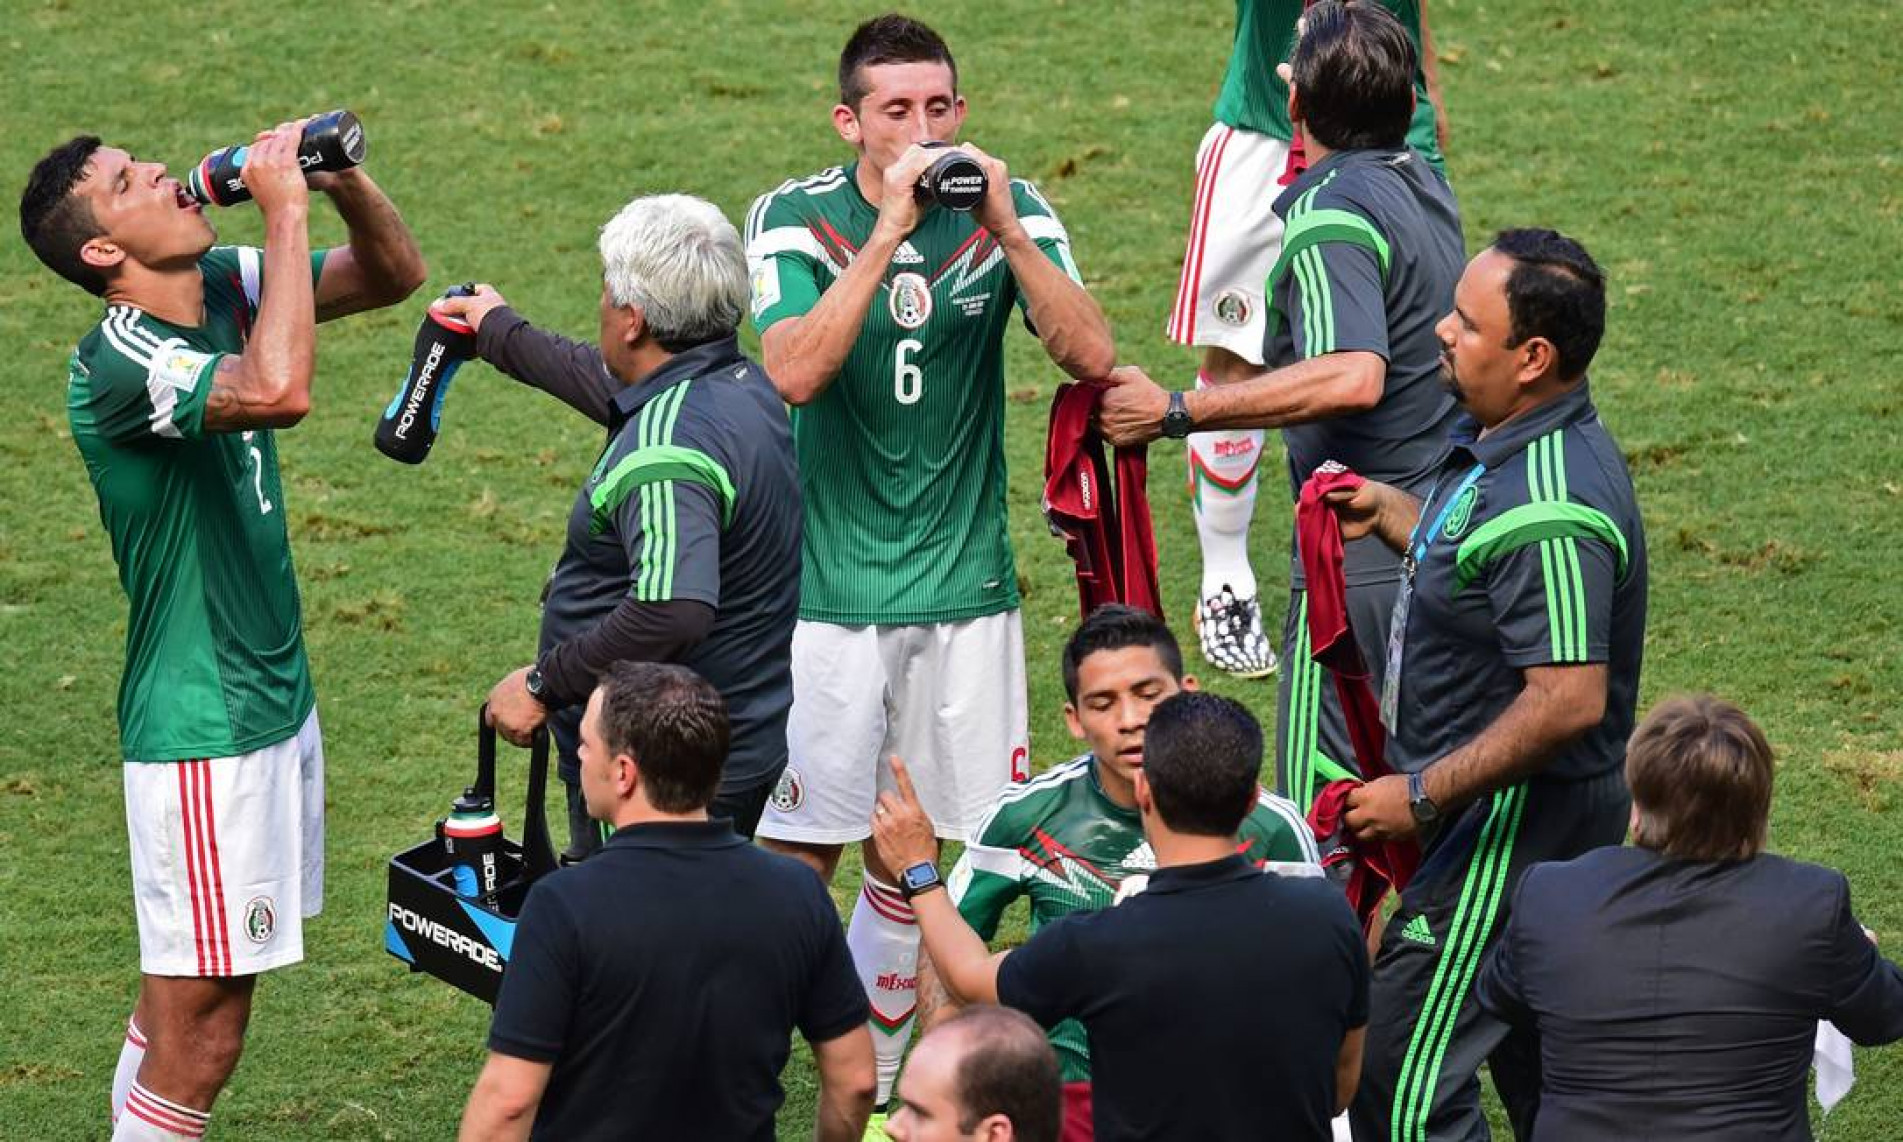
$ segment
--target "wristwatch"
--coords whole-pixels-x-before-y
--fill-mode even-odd
[[[1188,436],[1194,428],[1193,420],[1186,406],[1186,394],[1182,391],[1174,391],[1169,394],[1168,408],[1161,421],[1161,435],[1168,438],[1180,439]]]
[[[1435,823],[1440,817],[1440,809],[1426,793],[1423,774],[1417,772],[1407,774],[1407,782],[1410,812],[1416,824],[1423,826]]]
[[[539,703],[546,705],[548,700],[544,676],[537,665],[532,665],[527,671],[524,682],[525,688],[528,694]]]
[[[944,886],[935,862],[925,861],[908,866],[900,873],[900,889],[903,896],[908,901],[924,893]]]

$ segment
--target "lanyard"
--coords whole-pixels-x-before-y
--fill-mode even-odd
[[[1473,486],[1486,470],[1484,464],[1476,462],[1442,505],[1438,514],[1423,535],[1418,518],[1408,542],[1408,559],[1416,566],[1423,559],[1434,536],[1440,533],[1454,507],[1469,488]],[[1432,504],[1437,496],[1441,480],[1438,476],[1435,483],[1430,489],[1427,504]]]

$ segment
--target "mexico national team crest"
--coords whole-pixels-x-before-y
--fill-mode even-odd
[[[252,899],[246,904],[243,925],[246,936],[255,944],[263,944],[269,941],[275,933],[276,921],[274,902],[267,896],[260,896]]]
[[[1240,327],[1246,325],[1250,319],[1251,309],[1248,297],[1239,290],[1231,289],[1223,292],[1214,300],[1214,313],[1218,319],[1228,325]]]
[[[920,328],[929,320],[934,306],[929,281],[922,275],[911,271],[895,275],[890,287],[889,306],[891,315],[895,322],[903,328],[913,330]]]
[[[1463,491],[1450,510],[1442,532],[1443,537],[1450,540],[1459,538],[1467,529],[1471,521],[1478,495],[1478,487],[1468,486]]]
[[[789,766],[783,772],[770,798],[770,804],[777,811],[783,813],[791,813],[797,810],[803,802],[803,783],[798,771]]]

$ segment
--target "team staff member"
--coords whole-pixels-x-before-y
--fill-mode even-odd
[[[1367,954],[1357,922],[1339,889],[1322,879],[1264,874],[1243,855],[1238,829],[1257,802],[1261,728],[1237,702],[1183,691],[1151,710],[1134,787],[1143,827],[1157,866],[1145,889],[1114,908],[1057,918],[1015,950],[992,955],[939,888],[931,830],[897,758],[892,762],[900,792],[881,794],[872,829],[887,863],[901,869],[934,962],[954,997],[967,1002],[1000,1002],[1022,1010],[1048,1029],[1073,1018],[1085,1027],[1093,1072],[1092,1103],[1096,1139],[1304,1139],[1324,1142],[1355,1087],[1367,1010]]]
[[[87,467],[130,606],[128,648],[117,706],[143,981],[112,1089],[115,1139],[198,1137],[241,1052],[257,973],[303,959],[302,920],[321,908],[323,871],[323,750],[302,631],[273,430],[297,424],[310,409],[316,322],[398,302],[425,279],[423,258],[394,207],[363,169],[302,177],[295,157],[303,123],[297,121],[258,135],[242,175],[264,219],[264,249],[217,247],[211,222],[166,168],[82,135],[52,150],[32,171],[19,208],[22,234],[43,264],[106,302],[105,314],[71,358],[67,400],[72,436]],[[348,227],[348,245],[312,254],[307,227],[310,186],[327,193]]]
[[[1465,255],[1457,206],[1445,179],[1406,140],[1414,102],[1415,46],[1402,24],[1379,6],[1324,1],[1309,9],[1290,63],[1289,116],[1301,130],[1311,165],[1275,202],[1288,227],[1268,293],[1273,309],[1265,352],[1271,371],[1196,392],[1170,395],[1133,372],[1104,398],[1103,422],[1118,442],[1151,438],[1163,427],[1178,435],[1191,427],[1282,427],[1292,494],[1328,459],[1417,495],[1425,492],[1457,409],[1436,380],[1440,350],[1434,327],[1450,307]],[[1306,812],[1320,786],[1322,769],[1358,770],[1334,684],[1307,653],[1306,590],[1299,552],[1294,553],[1283,639],[1286,669],[1278,687],[1278,788]],[[1348,543],[1343,566],[1353,630],[1378,684],[1401,567],[1400,559],[1376,540]]]
[[[926,1031],[907,1062],[899,1089],[899,1108],[884,1128],[892,1142],[1058,1142],[1060,1122],[1059,1062],[1039,1027],[1021,1012],[989,1005],[965,1009]]]
[[[469,1141],[534,1138],[553,1139],[726,1139],[770,1142],[784,1094],[779,1082],[795,1027],[811,1045],[820,1080],[815,1137],[822,1142],[857,1142],[865,1128],[873,1087],[873,1063],[862,996],[830,896],[802,865],[751,846],[707,811],[720,782],[730,736],[723,702],[712,686],[683,666],[617,662],[604,671],[581,720],[581,785],[589,812],[616,830],[596,858],[536,883],[524,907],[492,1023],[489,1058],[466,1107],[460,1138]]]
[[[578,711],[602,669],[614,661],[677,661],[692,667],[720,690],[733,718],[734,739],[712,810],[748,837],[785,762],[785,725],[791,698],[789,649],[798,601],[801,513],[798,479],[784,407],[763,372],[740,352],[735,333],[746,299],[745,263],[738,233],[714,205],[688,195],[635,198],[603,227],[599,243],[604,270],[598,350],[537,329],[511,310],[492,288],[439,304],[477,327],[477,353],[503,371],[566,402],[610,431],[608,444],[571,509],[566,544],[546,591],[537,662],[502,679],[489,696],[489,715],[503,734],[521,745],[552,709]],[[581,856],[601,842],[579,809],[572,720],[557,722],[562,777],[570,785],[571,856]]]
[[[1090,745],[1089,752],[1006,791],[975,834],[949,878],[950,891],[962,917],[984,940],[992,940],[1007,909],[1019,898],[1028,898],[1033,932],[1061,916],[1109,907],[1126,883],[1156,870],[1156,854],[1144,837],[1134,783],[1144,758],[1144,730],[1153,707],[1173,694],[1197,688],[1194,678],[1184,676],[1181,649],[1163,620],[1148,612],[1115,604],[1098,608],[1075,631],[1064,650],[1065,715],[1072,734]],[[1258,865],[1296,875],[1319,872],[1315,838],[1302,817],[1287,800],[1259,790],[1237,838],[1245,858]],[[1090,1139],[1091,1099],[1089,1054],[1084,1028],[1066,1020],[1050,1032],[1063,1069],[1067,1139]],[[920,972],[921,1023],[929,1029],[948,1003],[927,956]]]
[[[796,703],[788,727],[790,764],[759,829],[775,848],[805,857],[829,880],[844,843],[864,840],[885,757],[896,751],[914,762],[919,788],[941,838],[964,840],[1012,776],[1028,776],[1027,705],[1017,577],[1005,515],[1002,340],[1015,308],[1021,310],[1053,361],[1075,378],[1101,378],[1115,363],[1108,325],[1079,280],[1063,225],[1036,189],[974,146],[960,146],[986,170],[989,194],[971,214],[920,205],[913,190],[937,152],[922,145],[956,142],[966,111],[950,49],[929,27],[894,13],[862,24],[842,51],[833,126],[858,157],[850,164],[786,183],[754,202],[747,224],[754,315],[767,372],[791,406],[807,513],[800,621],[793,643]],[[873,1006],[884,1099],[909,1035],[915,995],[917,931],[888,871],[868,845],[865,878],[848,936]]]
[[[1483,952],[1498,938],[1521,873],[1533,862],[1568,859],[1623,839],[1630,801],[1622,771],[1640,676],[1648,585],[1642,522],[1621,451],[1597,416],[1586,374],[1604,329],[1604,275],[1579,244],[1549,230],[1510,230],[1469,264],[1442,327],[1446,381],[1465,411],[1424,501],[1373,482],[1337,503],[1345,535],[1371,533],[1407,556],[1411,579],[1402,589],[1382,705],[1391,726],[1388,759],[1399,772],[1360,787],[1350,798],[1346,822],[1363,840],[1422,836],[1423,860],[1387,925],[1376,963],[1367,1060],[1351,1119],[1359,1142],[1486,1138],[1475,1073],[1486,1060],[1520,1138],[1528,1137],[1539,1104],[1537,1044],[1528,1032],[1503,1040],[1504,1028],[1480,1011],[1470,992]]]
[[[1903,1040],[1903,970],[1883,956],[1852,913],[1849,886],[1841,872],[1765,853],[1774,775],[1773,754],[1761,730],[1737,707],[1709,696],[1671,699],[1654,708],[1630,740],[1625,771],[1633,794],[1632,847],[1603,847],[1574,860],[1540,865],[1522,877],[1510,921],[1482,968],[1475,990],[1483,1007],[1510,1023],[1535,1025],[1541,1036],[1544,1092],[1532,1142],[1620,1142],[1636,1138],[1717,1139],[1811,1142],[1806,1095],[1820,1020],[1830,1020],[1858,1044],[1875,1045]]]
[[[1211,125],[1197,152],[1195,196],[1187,251],[1166,336],[1177,344],[1204,348],[1196,389],[1260,374],[1268,325],[1263,287],[1282,247],[1283,220],[1272,208],[1278,193],[1297,176],[1286,83],[1277,69],[1289,56],[1306,3],[1301,0],[1237,0],[1233,45]],[[1262,630],[1256,577],[1247,552],[1264,431],[1260,427],[1192,432],[1186,440],[1191,498],[1203,562],[1198,627],[1203,657],[1213,666],[1241,677],[1260,677],[1276,669],[1276,659]],[[1414,106],[1407,143],[1437,169],[1444,170],[1440,150],[1446,126],[1424,0],[1382,0],[1415,40],[1418,61],[1413,80]]]

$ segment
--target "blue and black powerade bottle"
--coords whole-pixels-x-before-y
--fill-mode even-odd
[[[357,116],[347,110],[336,110],[311,118],[304,128],[297,154],[300,167],[305,173],[339,171],[360,165],[368,152],[363,126]],[[231,206],[251,200],[251,193],[242,180],[242,170],[249,153],[250,145],[235,145],[214,150],[187,174],[187,190],[204,205]]]
[[[499,882],[503,827],[491,798],[480,794],[472,788],[454,802],[449,817],[438,822],[437,831],[444,846],[455,891],[461,896],[475,898],[495,891]]]
[[[387,456],[402,463],[419,464],[425,460],[437,436],[443,406],[452,378],[463,363],[475,355],[477,333],[471,325],[432,306],[418,329],[408,375],[383,413],[374,436],[377,449]],[[444,297],[471,296],[475,291],[473,282],[448,289]]]

